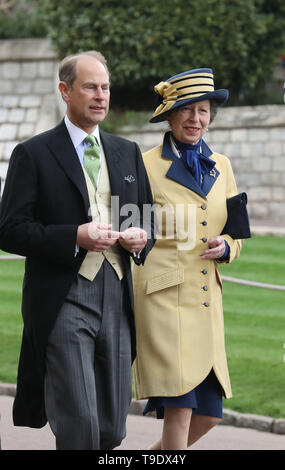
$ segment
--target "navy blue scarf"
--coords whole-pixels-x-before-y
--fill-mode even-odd
[[[173,135],[174,141],[181,156],[182,161],[186,167],[191,173],[194,177],[200,187],[201,187],[202,183],[202,176],[207,173],[209,173],[214,166],[216,162],[205,156],[199,151],[202,145],[202,138],[198,143],[194,145],[183,143],[178,141]]]

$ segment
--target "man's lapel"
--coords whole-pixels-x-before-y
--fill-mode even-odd
[[[120,230],[121,224],[121,207],[127,202],[124,181],[123,173],[124,169],[124,161],[127,161],[122,156],[116,140],[113,136],[100,130],[100,139],[103,147],[108,170],[111,190],[111,194],[114,198],[111,203],[112,219],[112,226],[113,230]]]
[[[100,139],[103,146],[105,157],[107,164],[109,175],[111,190],[112,195],[117,195],[121,193],[122,187],[122,166],[123,160],[121,157],[120,150],[117,144],[113,141],[112,136],[100,130]]]
[[[63,120],[54,130],[54,134],[53,139],[50,140],[49,147],[51,151],[66,174],[75,185],[81,194],[83,198],[87,216],[90,218],[89,210],[90,204],[84,173],[77,154],[66,127]]]

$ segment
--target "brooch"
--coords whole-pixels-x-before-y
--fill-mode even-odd
[[[216,177],[216,171],[213,169],[211,169],[209,174],[210,174],[211,177]]]
[[[129,183],[131,183],[135,181],[135,179],[133,175],[127,175],[129,176],[125,176],[124,179],[126,181]]]

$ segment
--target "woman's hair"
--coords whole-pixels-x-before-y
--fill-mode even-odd
[[[214,119],[217,114],[218,110],[218,103],[214,100],[210,100],[210,124],[212,123]]]
[[[59,69],[59,77],[60,81],[66,82],[69,88],[72,88],[74,82],[76,78],[76,67],[77,61],[80,57],[85,56],[90,56],[96,59],[103,64],[108,74],[109,72],[107,66],[107,61],[103,55],[99,52],[94,50],[95,51],[88,51],[70,55],[66,57],[60,62]]]

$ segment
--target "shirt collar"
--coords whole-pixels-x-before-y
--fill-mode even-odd
[[[73,124],[69,119],[67,115],[66,114],[64,120],[71,139],[75,148],[77,148],[83,141],[88,134],[82,129]],[[92,135],[96,138],[99,145],[100,146],[99,126],[97,125],[93,132],[90,134]]]

